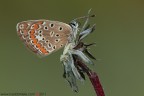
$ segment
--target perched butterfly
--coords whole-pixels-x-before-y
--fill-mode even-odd
[[[30,20],[28,21],[24,21],[17,24],[17,33],[18,35],[28,48],[30,48],[32,51],[41,56],[45,56],[48,55],[54,51],[58,50],[59,49],[67,43],[69,35],[70,35],[72,31],[72,27],[69,25],[65,23],[57,21],[45,20]]]
[[[86,80],[85,79],[84,73],[88,73],[87,74],[93,85],[96,92],[97,96],[105,96],[104,92],[98,77],[96,73],[91,71],[87,66],[86,64],[93,64],[93,62],[87,57],[88,56],[93,59],[97,59],[89,52],[87,47],[95,44],[96,43],[86,44],[81,41],[89,34],[93,32],[95,29],[95,24],[91,27],[87,24],[89,20],[90,17],[94,17],[96,15],[90,15],[90,11],[92,10],[89,10],[87,16],[80,17],[73,20],[68,24],[61,22],[57,21],[45,20],[30,20],[21,22],[17,24],[17,33],[21,39],[29,49],[30,49],[35,53],[41,56],[46,56],[63,47],[64,45],[65,47],[63,53],[60,58],[60,60],[62,63],[64,67],[64,72],[63,76],[69,83],[71,87],[74,92],[78,92],[78,87],[76,81],[76,79],[82,81]],[[86,20],[82,28],[79,28],[79,23],[76,21],[79,19],[83,19],[85,18]],[[87,54],[87,56],[86,55],[84,54]],[[79,31],[79,35],[78,33]]]

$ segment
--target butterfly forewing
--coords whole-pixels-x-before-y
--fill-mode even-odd
[[[64,45],[67,43],[69,35],[71,34],[72,30],[72,29],[68,24],[57,21],[45,20],[31,20],[27,21],[24,21],[17,24],[17,32],[22,41],[24,42],[26,46],[34,52],[42,56],[44,56],[48,55],[53,52],[59,49]]]

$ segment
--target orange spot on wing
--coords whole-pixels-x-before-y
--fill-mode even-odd
[[[48,52],[44,49],[43,48],[43,53],[47,53]]]
[[[43,24],[43,21],[38,21],[37,24]]]
[[[48,53],[44,47],[41,47],[40,50],[42,53],[47,54],[48,54]]]
[[[38,41],[37,39],[33,39],[34,44],[36,45]]]
[[[33,35],[34,35],[35,31],[34,30],[30,30],[30,34]]]
[[[39,43],[37,43],[36,46],[40,49],[41,48],[41,44]]]
[[[39,25],[37,24],[32,25],[34,26],[34,29],[38,29],[39,27]]]
[[[35,36],[34,35],[30,35],[30,37],[31,39],[35,39]]]

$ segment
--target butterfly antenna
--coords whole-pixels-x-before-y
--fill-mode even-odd
[[[72,20],[76,21],[80,19],[84,19],[92,17],[93,17],[97,16],[94,14],[92,15],[82,16],[74,19]]]
[[[81,32],[84,31],[85,27],[86,27],[88,22],[89,22],[89,18],[91,17],[95,17],[97,15],[94,14],[90,15],[90,13],[92,9],[91,9],[87,12],[89,13],[85,16],[79,17],[74,19],[74,21],[76,21],[80,19],[86,19],[86,20],[82,28],[81,27]]]
[[[88,10],[88,14],[86,16],[82,16],[74,19],[75,21],[81,19],[83,19],[91,17],[95,17],[96,15],[95,14],[91,15],[90,14],[90,13],[92,9],[92,8]]]

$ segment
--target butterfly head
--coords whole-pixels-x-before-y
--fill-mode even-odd
[[[76,20],[72,20],[69,25],[73,28],[71,29],[77,29],[79,26],[78,22]]]

